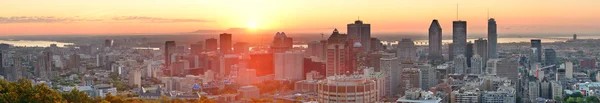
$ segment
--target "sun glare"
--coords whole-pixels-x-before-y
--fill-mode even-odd
[[[248,28],[253,29],[259,28],[258,27],[258,26],[256,22],[251,22],[248,24]]]

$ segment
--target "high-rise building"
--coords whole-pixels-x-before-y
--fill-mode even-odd
[[[451,43],[449,44],[448,45],[448,60],[453,60],[455,56],[452,54],[454,54],[454,50],[453,49],[454,45]]]
[[[419,71],[420,69],[420,75],[419,73],[420,79],[420,84],[421,82],[420,88],[423,90],[427,90],[431,88],[432,87],[436,86],[438,83],[437,76],[437,72],[435,67],[430,67],[432,66],[427,64],[425,65],[418,65]]]
[[[466,55],[467,50],[467,29],[467,23],[466,21],[462,21],[458,20],[460,21],[453,21],[453,49],[453,53],[452,55],[456,57],[456,56],[461,55]],[[466,57],[468,56],[464,56]]]
[[[494,18],[490,18],[488,21],[488,44],[488,57],[484,57],[487,58],[498,58],[497,49],[497,37],[498,39],[497,30],[497,26],[496,22]]]
[[[398,41],[398,45],[396,54],[397,56],[401,61],[406,60],[410,60],[415,61],[417,60],[417,56],[416,49],[414,42],[410,39],[403,39],[400,41]]]
[[[234,71],[234,67],[231,66],[235,65],[239,63],[239,56],[236,54],[227,54],[220,57],[220,66],[219,66],[220,68],[219,73],[223,75],[230,75],[232,70],[233,71]]]
[[[48,48],[46,49],[40,53],[40,56],[38,56],[37,68],[35,70],[35,76],[42,79],[47,80],[51,77],[53,76],[52,65],[52,53]]]
[[[236,42],[233,47],[234,47],[234,52],[237,53],[246,53],[250,50],[249,49],[248,43],[244,42]]]
[[[496,75],[499,77],[505,77],[512,81],[517,81],[519,77],[518,66],[519,66],[517,62],[513,60],[509,59],[502,59],[497,62],[495,68],[496,66]]]
[[[5,63],[4,57],[5,57],[3,52],[1,50],[0,53],[0,74],[1,76],[6,78],[8,73],[7,74],[8,70],[5,68],[4,67],[4,61]]]
[[[113,43],[114,41],[110,39],[106,39],[104,42],[104,47],[112,47],[113,45]]]
[[[466,46],[465,56],[467,60],[467,66],[470,67],[471,65],[471,59],[474,53],[473,52],[474,47],[473,49],[473,44],[472,42],[468,42]],[[466,71],[465,72],[466,74]]]
[[[303,58],[303,53],[299,51],[286,51],[288,52],[279,53],[275,53],[274,56],[275,79],[276,80],[303,80],[304,71],[303,62],[304,56]]]
[[[471,68],[469,72],[471,74],[482,74],[483,68],[485,64],[485,62],[484,62],[482,57],[480,55],[476,54],[471,58],[472,66],[471,64]]]
[[[543,79],[540,83],[540,95],[541,93],[540,97],[548,99],[554,98],[552,96],[551,98],[552,94],[552,89],[551,84],[547,79]]]
[[[475,56],[475,54],[480,55],[483,61],[487,61],[489,56],[487,55],[489,55],[488,48],[489,50],[488,45],[488,41],[483,39],[484,38],[479,38],[477,41],[476,39],[473,47],[475,48],[473,48],[474,54]]]
[[[579,64],[580,68],[585,70],[590,69],[595,69],[596,67],[596,58],[586,58],[584,59],[580,61],[579,60]]]
[[[346,70],[347,72],[347,64],[346,60],[348,59],[347,52],[348,51],[346,43],[346,35],[343,35],[339,33],[337,29],[335,29],[328,39],[327,45],[326,58],[326,77],[332,76],[337,74],[341,74],[345,73]]]
[[[403,69],[400,74],[400,79],[399,92],[400,95],[404,95],[406,90],[412,89],[413,88],[420,88],[421,83],[420,82],[420,77],[421,71],[417,68],[403,68]],[[394,76],[398,76],[396,75],[391,75]]]
[[[260,77],[268,75],[273,75],[274,73],[274,57],[273,53],[262,53],[258,54],[251,54],[250,56],[249,65],[250,69],[255,69],[256,71],[256,76]]]
[[[473,91],[468,91],[458,90],[456,91],[452,91],[451,96],[451,102],[449,103],[479,103],[479,102],[481,95],[479,92]]]
[[[275,52],[284,52],[293,48],[293,38],[287,37],[285,33],[286,32],[277,32],[275,36],[274,35],[273,44],[271,46],[272,51]]]
[[[565,65],[565,77],[569,79],[572,79],[573,77],[573,73],[574,69],[573,67],[573,63],[569,61],[568,61],[564,63]]]
[[[219,40],[220,52],[225,54],[227,53],[231,53],[232,49],[232,34],[224,33],[219,35]]]
[[[303,74],[306,74],[312,72],[316,72],[316,73],[321,75],[325,74],[326,70],[326,63],[322,60],[320,58],[313,56],[308,57],[304,58],[303,67],[304,67],[303,72]],[[307,79],[306,75],[303,75],[305,79],[306,77]]]
[[[370,42],[371,40],[371,47],[370,47],[372,51],[378,51],[383,50],[383,44],[380,42],[382,41],[377,38],[371,38]]]
[[[323,55],[324,51],[323,53],[323,44],[321,42],[317,41],[313,41],[309,43],[308,42],[308,47],[306,51],[307,56],[315,56],[320,59]]]
[[[534,54],[536,55],[532,56],[536,58],[533,60],[537,60],[535,61],[529,61],[532,62],[541,62],[542,58],[542,47],[541,40],[539,39],[531,39],[531,48],[536,48],[536,51],[535,49]]]
[[[356,39],[360,41],[360,42],[363,46],[363,50],[366,51],[371,51],[371,31],[370,24],[364,24],[363,21],[359,20],[357,20],[352,24],[348,24],[347,27],[347,32],[350,40],[351,39]]]
[[[399,81],[400,81],[399,76],[390,77],[397,74],[391,72],[393,71],[397,71],[401,70],[397,67],[399,67],[399,60],[395,57],[382,57],[380,60],[381,73],[382,72],[383,72],[385,76],[385,78],[388,83],[384,83],[384,84],[388,84],[387,88],[391,89],[390,90],[382,91],[386,93],[383,94],[393,95],[391,94],[396,94],[398,90],[398,88],[396,88],[399,84],[398,80]]]
[[[545,57],[544,61],[544,65],[547,66],[552,65],[556,65],[557,62],[558,64],[557,60],[556,51],[555,53],[554,49],[544,49],[544,57]]]
[[[429,59],[432,60],[442,60],[442,29],[437,19],[434,19],[431,24],[429,28]]]
[[[468,67],[467,64],[467,58],[463,55],[460,55],[456,56],[453,60],[453,69],[452,73],[455,74],[465,74]]]
[[[558,99],[563,97],[563,92],[562,94],[563,90],[562,85],[561,86],[560,82],[555,81],[551,81],[551,85],[552,91],[551,89],[552,95],[551,97],[554,99]],[[558,97],[560,98],[555,98]]]
[[[69,59],[67,64],[67,68],[69,69],[78,68],[80,67],[81,59],[79,54],[73,54],[69,56]]]
[[[15,53],[13,56],[13,64],[12,69],[10,74],[13,76],[9,78],[9,80],[16,81],[17,81],[23,77],[23,72],[26,72],[22,62],[23,62],[21,55],[19,53]]]
[[[577,40],[577,35],[575,34],[573,34],[573,40]]]
[[[165,44],[164,52],[165,58],[165,66],[166,68],[171,70],[171,72],[169,73],[173,73],[172,69],[170,67],[172,62],[173,63],[174,61],[172,57],[172,55],[175,51],[176,49],[176,46],[175,41],[166,41]],[[172,75],[174,74],[170,74]]]
[[[540,89],[539,83],[535,81],[530,81],[528,87],[528,95],[529,101],[534,102],[536,99],[537,98],[539,97]]]
[[[199,42],[194,43],[196,44],[191,44],[190,46],[192,55],[193,54],[200,54],[203,50],[204,52],[204,47],[203,42],[199,41]]]
[[[216,51],[218,46],[218,42],[217,42],[218,40],[214,38],[209,38],[211,39],[206,39],[205,42],[205,50],[208,51]]]

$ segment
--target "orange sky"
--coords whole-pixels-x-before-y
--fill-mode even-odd
[[[459,4],[460,13],[459,19],[468,21],[468,33],[485,33],[487,26],[486,22],[488,8],[491,16],[498,21],[499,34],[531,33],[546,34],[586,34],[600,33],[600,10],[597,6],[600,0],[576,0],[570,1],[558,0],[421,0],[284,0],[2,0],[0,4],[0,35],[59,34],[117,34],[140,33],[175,33],[190,32],[198,30],[223,30],[231,28],[244,28],[252,26],[261,29],[279,31],[284,31],[288,33],[330,33],[332,28],[337,28],[345,32],[346,24],[351,23],[359,17],[365,22],[372,24],[372,33],[426,33],[432,19],[439,19],[445,34],[451,33],[451,21],[456,20],[456,4]]]

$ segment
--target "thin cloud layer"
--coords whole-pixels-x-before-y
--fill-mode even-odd
[[[63,17],[45,16],[14,16],[10,17],[0,17],[0,23],[50,23],[67,22],[71,22],[88,21],[100,21],[102,20],[92,19],[87,19],[71,17]]]
[[[116,17],[112,18],[112,20],[119,21],[138,21],[142,22],[159,23],[165,23],[182,22],[209,22],[211,21],[200,19],[177,19],[165,18],[155,17],[137,16],[119,16],[121,17]]]

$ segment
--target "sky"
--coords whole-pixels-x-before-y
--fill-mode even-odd
[[[346,25],[358,19],[370,24],[373,34],[381,33],[402,34],[412,33],[425,34],[432,20],[439,19],[444,34],[451,34],[451,22],[458,19],[468,21],[468,34],[485,34],[487,30],[487,17],[496,18],[499,34],[529,34],[534,35],[557,34],[600,34],[600,10],[597,6],[600,0],[1,0],[0,5],[0,35],[40,35],[63,34],[77,35],[142,34],[162,33],[169,34],[185,33],[201,30],[225,30],[233,28],[246,28],[258,30],[282,31],[288,34],[301,33],[330,33],[334,27],[343,32],[346,32]],[[457,5],[459,10],[457,15]]]

